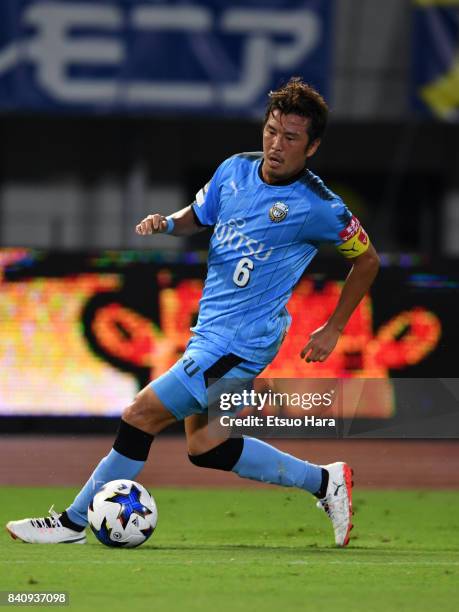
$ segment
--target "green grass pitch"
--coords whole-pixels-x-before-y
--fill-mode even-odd
[[[288,612],[295,610],[392,611],[457,610],[459,577],[459,492],[358,492],[354,494],[355,526],[350,546],[345,549],[334,549],[331,526],[326,515],[315,508],[313,498],[298,491],[281,489],[244,491],[228,490],[163,489],[153,490],[159,509],[158,527],[152,538],[140,548],[128,550],[105,548],[90,533],[88,545],[34,546],[11,540],[5,531],[0,537],[0,591],[68,591],[70,598],[69,610],[149,611],[234,612],[249,610]],[[0,519],[3,523],[26,515],[43,516],[52,502],[58,509],[65,506],[75,493],[74,489],[56,489],[1,487]]]

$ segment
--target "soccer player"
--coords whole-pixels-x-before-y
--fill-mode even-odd
[[[217,440],[208,434],[207,388],[212,381],[223,377],[254,378],[274,359],[289,328],[290,317],[285,307],[294,287],[317,252],[319,243],[331,243],[353,264],[333,313],[323,325],[310,334],[301,353],[306,362],[324,362],[333,350],[350,316],[370,287],[378,271],[378,257],[364,230],[340,198],[307,168],[308,160],[318,149],[326,125],[328,110],[323,97],[299,78],[292,78],[286,85],[270,93],[263,126],[263,152],[237,154],[222,162],[207,185],[202,188],[191,205],[166,218],[158,214],[147,215],[135,228],[143,237],[162,232],[184,237],[213,226],[208,259],[208,272],[201,301],[198,320],[184,354],[170,370],[146,386],[124,410],[112,450],[102,459],[70,506],[60,515],[51,508],[50,516],[8,522],[7,528],[13,537],[30,543],[84,543],[88,503],[105,482],[122,478],[134,480],[147,459],[154,436],[177,420],[184,420],[190,462],[197,466],[233,472],[241,477],[305,490],[314,495],[331,520],[337,546],[348,544],[352,522],[352,487],[350,466],[341,461],[322,466],[313,464],[283,452],[264,442],[248,436]]]

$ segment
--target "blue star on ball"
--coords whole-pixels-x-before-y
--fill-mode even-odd
[[[119,519],[124,529],[127,524],[131,515],[136,514],[144,518],[148,515],[152,513],[152,511],[145,507],[140,501],[141,492],[134,484],[128,493],[123,493],[119,492],[109,499],[105,499],[108,502],[116,503],[120,504],[120,510],[117,518]]]

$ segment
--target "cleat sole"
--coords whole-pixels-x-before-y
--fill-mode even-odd
[[[352,492],[353,482],[352,477],[354,473],[353,469],[346,464],[344,464],[343,469],[349,503],[349,526],[345,537],[342,546],[347,546],[350,540],[350,532],[353,528],[353,524],[351,522],[351,518],[353,514],[352,505]]]

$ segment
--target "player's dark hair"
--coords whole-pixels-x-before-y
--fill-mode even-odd
[[[314,88],[303,81],[301,77],[292,77],[287,83],[278,89],[269,93],[269,101],[267,106],[263,125],[265,125],[273,111],[277,109],[283,114],[295,114],[309,119],[307,131],[311,142],[322,137],[326,127],[328,116],[328,106],[324,99]]]

